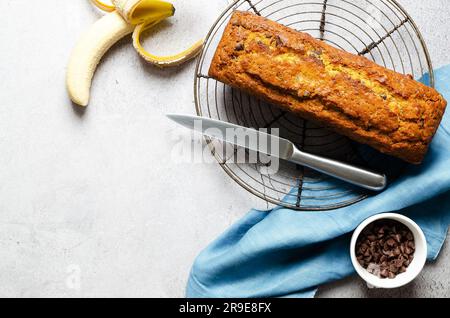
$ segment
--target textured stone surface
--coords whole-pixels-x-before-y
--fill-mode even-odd
[[[103,60],[95,77],[90,107],[83,112],[72,106],[66,95],[64,84],[65,68],[72,47],[82,31],[101,16],[85,0],[71,1],[49,0],[36,1],[18,0],[1,0],[0,5],[1,37],[0,64],[1,85],[0,97],[0,296],[123,296],[182,297],[187,276],[193,260],[199,251],[256,203],[253,198],[230,180],[216,164],[175,163],[173,147],[186,132],[164,118],[166,112],[194,113],[192,81],[195,64],[191,63],[181,68],[162,71],[145,65],[132,49],[129,38],[121,41]],[[146,45],[158,53],[182,48],[205,34],[225,4],[225,0],[172,1],[177,5],[177,16],[153,35]],[[368,291],[358,279],[351,279],[322,288],[318,296],[426,296],[450,296],[450,275],[447,264],[450,260],[450,248],[447,244],[437,264],[427,266],[421,277],[407,287],[393,291]],[[416,1],[400,1],[416,20],[429,46],[435,66],[448,64],[450,3],[446,0]]]

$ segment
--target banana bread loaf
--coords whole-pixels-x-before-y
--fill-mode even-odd
[[[409,76],[400,74],[382,67],[363,57],[351,54],[335,48],[310,36],[251,13],[236,11],[231,18],[213,59],[209,72],[210,76],[233,87],[242,89],[288,111],[293,112],[304,118],[321,124],[360,143],[367,144],[384,153],[397,157],[414,164],[421,163],[443,116],[447,104],[443,97],[433,89],[414,80]]]

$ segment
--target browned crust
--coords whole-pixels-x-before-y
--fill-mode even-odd
[[[443,116],[447,103],[437,91],[412,79],[411,77],[384,68],[363,57],[351,54],[335,48],[313,38],[308,34],[299,32],[267,19],[247,12],[236,11],[227,26],[212,62],[209,72],[210,76],[231,86],[242,89],[282,108],[295,113],[304,118],[321,124],[360,143],[367,144],[382,152],[415,164],[421,163]]]

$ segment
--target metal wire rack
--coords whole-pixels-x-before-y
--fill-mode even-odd
[[[300,149],[384,172],[393,180],[400,175],[405,165],[399,161],[385,156],[367,147],[362,146],[303,119],[285,112],[262,101],[214,80],[207,75],[210,63],[223,31],[231,15],[234,10],[249,11],[309,34],[329,44],[352,53],[362,55],[385,67],[404,74],[411,74],[417,79],[428,73],[426,85],[435,86],[432,66],[426,45],[415,23],[403,8],[395,0],[235,0],[219,17],[208,34],[203,51],[198,61],[194,84],[197,115],[226,121],[253,128],[279,128],[280,135],[294,142]],[[279,171],[273,175],[261,173],[262,164],[236,163],[223,156],[221,150],[225,145],[215,140],[207,139],[212,152],[221,166],[231,178],[244,188],[271,205],[279,205],[298,210],[309,211],[320,211],[334,209],[350,205],[365,199],[371,194],[300,166],[281,161]]]

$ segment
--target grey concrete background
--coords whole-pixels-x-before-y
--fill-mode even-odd
[[[105,58],[96,72],[89,109],[82,111],[72,105],[66,95],[64,84],[65,68],[71,49],[82,32],[101,15],[85,0],[70,1],[50,0],[35,1],[21,0],[1,0],[0,5],[0,46],[0,296],[13,297],[64,296],[101,297],[182,297],[190,267],[198,252],[251,208],[255,203],[254,198],[231,181],[216,164],[202,164],[174,163],[171,157],[173,146],[185,132],[163,118],[166,112],[193,113],[192,79],[195,65],[191,63],[179,69],[161,71],[145,65],[132,49],[129,39],[122,40]],[[226,4],[226,0],[201,0],[191,1],[173,0],[178,9],[176,17],[162,28],[146,43],[156,53],[181,49],[204,34]],[[356,277],[321,288],[319,297],[393,297],[400,296],[417,297],[450,296],[450,246],[446,245],[438,262],[427,266],[422,275],[409,286],[393,291],[369,291]],[[400,0],[421,28],[436,67],[450,63],[449,15],[450,3],[446,0],[415,1]]]

